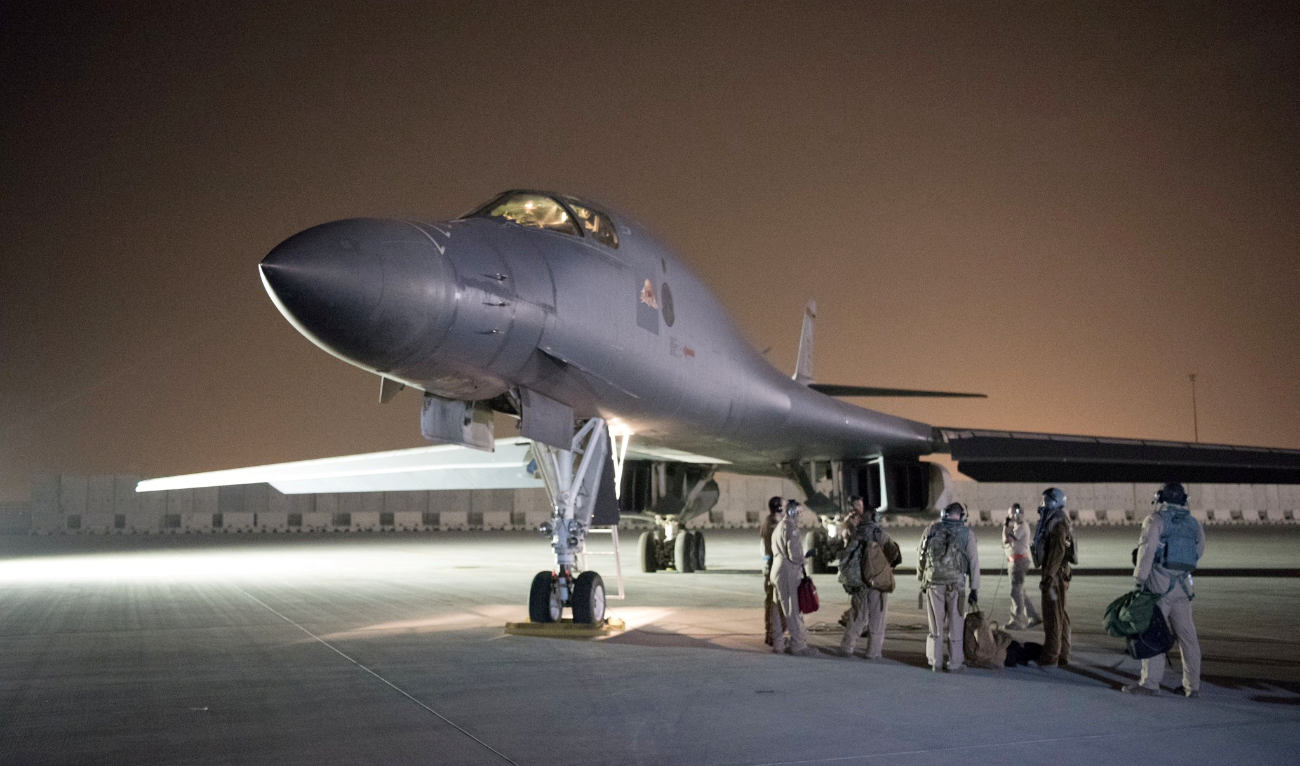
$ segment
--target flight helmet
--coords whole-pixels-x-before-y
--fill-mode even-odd
[[[964,505],[959,502],[952,502],[942,510],[940,518],[945,520],[950,514],[955,514],[959,516],[960,520],[965,521],[967,518],[967,511]]]
[[[778,513],[782,511],[784,503],[783,499],[779,496],[772,496],[768,502],[768,509],[770,514]]]
[[[1058,488],[1053,487],[1043,490],[1042,509],[1049,512],[1059,509],[1064,508],[1066,501],[1066,496],[1064,492]]]
[[[1155,492],[1154,503],[1164,503],[1182,506],[1187,505],[1187,494],[1184,486],[1180,483],[1175,482],[1165,483],[1165,485]]]
[[[1019,522],[1023,517],[1023,511],[1021,505],[1018,503],[1013,503],[1008,510],[1008,518]]]

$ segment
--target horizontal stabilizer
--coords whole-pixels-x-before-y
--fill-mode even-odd
[[[960,472],[978,481],[1005,482],[1166,482],[1280,484],[1300,484],[1300,450],[1037,433],[941,428],[937,430],[956,461]]]
[[[136,492],[266,483],[285,494],[384,491],[533,488],[543,486],[526,468],[531,443],[524,438],[499,439],[490,453],[454,445],[440,445],[401,450],[300,461],[152,479],[140,481]]]
[[[937,397],[960,398],[987,398],[986,394],[976,393],[946,392],[937,391],[830,384],[812,383],[808,387],[823,394],[839,397]]]

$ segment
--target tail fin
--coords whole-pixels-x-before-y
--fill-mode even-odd
[[[813,335],[814,321],[816,317],[816,305],[815,300],[809,300],[805,308],[802,325],[796,368],[793,378],[796,382],[807,385],[813,382]]]

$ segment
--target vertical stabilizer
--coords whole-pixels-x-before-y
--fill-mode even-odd
[[[816,305],[815,300],[809,300],[805,307],[795,372],[793,376],[794,380],[802,384],[807,385],[813,382],[813,329],[816,316]]]

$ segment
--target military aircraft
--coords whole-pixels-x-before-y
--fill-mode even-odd
[[[951,452],[962,472],[978,480],[1300,482],[1300,451],[932,427],[839,400],[857,396],[979,396],[975,394],[819,384],[812,377],[814,303],[808,304],[794,376],[781,373],[745,341],[722,306],[686,264],[630,217],[575,196],[513,189],[460,217],[437,223],[365,218],[327,222],[292,236],[261,260],[260,277],[277,308],[298,331],[327,352],[380,378],[381,403],[406,387],[422,390],[421,433],[441,446],[143,481],[139,491],[266,481],[285,492],[545,486],[554,510],[544,529],[556,555],[556,568],[537,573],[529,592],[530,620],[558,621],[567,605],[578,623],[603,620],[606,594],[600,574],[580,568],[587,532],[595,525],[617,524],[621,507],[655,524],[640,540],[642,566],[648,570],[671,563],[685,572],[703,563],[703,537],[682,527],[717,501],[715,470],[781,476],[797,481],[814,509],[834,509],[853,493],[885,512],[931,508],[945,491],[948,473],[921,456]],[[495,413],[517,418],[519,437],[495,438]]]

